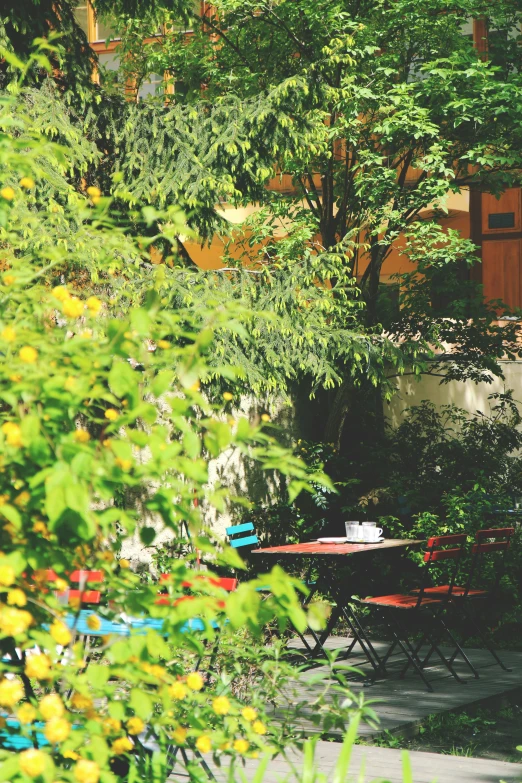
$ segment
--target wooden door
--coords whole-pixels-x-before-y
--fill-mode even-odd
[[[482,275],[484,295],[487,300],[500,299],[512,308],[522,308],[522,276],[521,272],[522,248],[522,239],[506,239],[506,240],[484,241],[482,247]]]

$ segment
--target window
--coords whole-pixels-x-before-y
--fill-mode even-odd
[[[79,3],[74,10],[74,15],[77,23],[85,33],[89,40],[89,8],[87,2]]]
[[[138,90],[138,100],[142,100],[160,95],[164,92],[164,78],[162,74],[152,73],[154,74],[149,74],[147,78],[143,80]]]

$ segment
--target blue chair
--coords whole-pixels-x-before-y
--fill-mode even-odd
[[[32,738],[16,733],[11,733],[7,730],[20,731],[21,725],[19,721],[15,719],[6,719],[6,728],[0,730],[0,747],[11,751],[20,752],[27,749],[33,748],[34,744]],[[48,746],[50,744],[41,731],[36,731],[36,742],[38,747]],[[40,721],[33,724],[33,728],[40,729],[44,728],[45,723]]]

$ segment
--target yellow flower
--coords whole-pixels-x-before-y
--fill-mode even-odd
[[[183,700],[187,695],[187,689],[183,683],[178,681],[169,686],[168,691],[170,697],[176,700]]]
[[[115,755],[120,755],[129,751],[133,749],[133,743],[127,736],[116,739],[112,744],[112,750]]]
[[[242,711],[242,715],[245,719],[249,721],[253,721],[256,720],[257,716],[257,711],[251,707],[249,706],[245,706]]]
[[[267,414],[265,413],[261,415],[261,420],[264,422],[269,422],[270,420],[270,416]]]
[[[133,460],[120,458],[119,457],[115,459],[115,464],[119,467],[120,467],[122,471],[127,472],[131,470],[133,464],[132,461]]]
[[[118,561],[118,565],[123,569],[128,569],[130,566],[130,561],[126,559],[122,558]]]
[[[111,448],[112,442],[112,440],[108,438],[107,438],[102,441],[103,448]]]
[[[60,645],[65,646],[69,645],[72,639],[72,635],[68,627],[62,622],[56,619],[52,624],[50,628],[50,633],[55,642]]]
[[[239,739],[234,741],[233,747],[238,753],[243,754],[247,752],[249,747],[249,742],[244,739]]]
[[[33,778],[41,776],[44,771],[46,764],[46,754],[39,750],[32,748],[19,753],[19,765],[22,772]]]
[[[0,194],[4,200],[11,201],[13,200],[15,196],[15,192],[13,188],[9,186],[5,186],[0,190]]]
[[[233,394],[227,391],[223,393],[223,399],[226,401],[231,401],[233,398]]]
[[[8,445],[10,445],[18,447],[22,446],[22,442],[21,431],[20,426],[12,422],[5,422],[2,426],[2,430],[5,434]]]
[[[105,734],[112,734],[117,732],[121,730],[121,721],[117,719],[111,717],[107,717],[103,722],[103,730]]]
[[[74,776],[78,783],[98,783],[100,775],[100,770],[99,766],[96,762],[85,759],[81,759],[76,763],[74,770]]]
[[[138,735],[144,730],[145,726],[144,722],[138,717],[130,717],[127,722],[127,730],[129,734],[134,735]]]
[[[77,383],[76,378],[75,378],[71,376],[66,379],[64,386],[65,390],[70,391],[74,390],[74,387],[75,389]]]
[[[229,699],[225,696],[219,696],[213,700],[212,705],[213,710],[216,715],[226,715],[230,710],[230,703]]]
[[[87,307],[91,313],[91,314],[96,315],[98,314],[102,307],[102,302],[98,298],[94,296],[87,297],[86,303]]]
[[[30,678],[41,680],[49,679],[51,676],[51,662],[47,655],[43,654],[33,654],[27,658],[25,669],[25,674]]]
[[[74,708],[81,711],[84,711],[92,708],[93,703],[91,698],[82,694],[76,691],[71,698],[71,703]]]
[[[26,632],[28,628],[31,624],[33,619],[31,614],[25,610],[5,606],[0,609],[0,630],[4,636],[17,636]]]
[[[113,562],[115,558],[113,552],[109,550],[105,550],[100,555],[102,560],[109,563]]]
[[[56,717],[58,718],[53,718],[47,722],[43,732],[45,736],[50,743],[59,743],[65,741],[69,736],[71,728],[69,723],[65,718]]]
[[[161,339],[157,341],[157,346],[162,349],[167,349],[171,347],[171,343],[166,340]]]
[[[93,614],[88,616],[87,621],[87,625],[90,630],[99,630],[101,627],[101,622],[100,618],[96,615]]]
[[[20,680],[4,679],[0,683],[0,706],[7,707],[12,707],[22,699],[24,695],[24,690]]]
[[[7,600],[8,605],[22,607],[27,604],[27,598],[24,592],[20,588],[15,588],[8,593]]]
[[[71,759],[73,760],[77,760],[80,758],[79,754],[74,751],[70,750],[64,750],[62,754],[64,759],[65,758]]]
[[[196,743],[196,748],[202,753],[207,753],[211,751],[212,747],[212,743],[211,738],[207,735],[202,735],[197,738]]]
[[[12,327],[8,326],[2,330],[1,335],[2,339],[7,342],[13,342],[16,338],[16,332]]]
[[[201,386],[200,381],[199,379],[195,381],[195,382],[190,388],[191,391],[199,391]]]
[[[183,727],[179,726],[170,735],[176,744],[181,745],[185,743],[187,736],[187,730]]]
[[[204,681],[201,675],[197,672],[192,672],[187,676],[186,680],[186,684],[189,689],[196,691],[200,691],[203,687]]]
[[[141,666],[142,670],[156,677],[161,678],[165,676],[165,668],[157,664],[151,664],[144,662]]]
[[[64,704],[60,696],[55,693],[51,693],[42,698],[39,704],[39,709],[41,714],[47,722],[53,718],[62,717],[65,712]]]
[[[77,442],[81,443],[85,443],[89,441],[90,440],[90,436],[89,432],[85,430],[80,428],[81,429],[76,429],[74,433],[74,438]]]
[[[17,383],[21,381],[22,377],[22,375],[18,373],[15,373],[11,375],[10,374],[9,378],[12,382]]]
[[[63,592],[68,589],[69,585],[68,585],[67,581],[62,578],[57,578],[54,583],[57,591],[59,592]]]
[[[23,346],[19,353],[19,357],[22,362],[30,364],[34,363],[38,357],[38,353],[34,347],[30,346]]]
[[[115,421],[119,416],[119,412],[112,408],[110,408],[105,411],[105,418],[109,420],[110,421]]]
[[[30,496],[29,492],[25,491],[23,491],[15,498],[14,502],[18,507],[22,507],[26,506],[29,502],[30,500]]]
[[[31,177],[25,176],[20,179],[19,184],[22,188],[29,190],[35,188],[35,183],[34,181]]]
[[[11,565],[2,565],[0,568],[0,585],[5,586],[9,586],[13,584],[15,580],[15,572]]]
[[[77,318],[81,316],[84,310],[84,303],[77,297],[73,296],[66,299],[63,303],[63,313],[68,317],[73,318]]]
[[[0,506],[6,505],[4,504],[7,503],[9,499],[9,495],[5,494],[1,494],[3,495],[0,495]]]
[[[21,724],[30,724],[36,719],[37,713],[34,707],[28,702],[26,702],[20,706],[16,713],[17,717]]]
[[[101,196],[101,192],[99,188],[95,186],[89,186],[86,191],[89,196],[94,197],[99,197]]]
[[[52,291],[52,295],[58,300],[63,302],[70,297],[70,295],[66,287],[62,286],[55,286]]]
[[[253,724],[252,728],[255,733],[260,735],[264,735],[267,733],[267,729],[265,725],[260,721],[256,720]]]

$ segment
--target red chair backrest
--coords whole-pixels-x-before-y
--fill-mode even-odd
[[[512,537],[516,529],[512,528],[498,528],[486,529],[478,531],[475,537],[476,542],[473,546],[472,550],[473,554],[481,554],[486,552],[507,550],[510,546]]]
[[[60,592],[55,593],[59,599],[64,599],[68,602],[81,602],[81,604],[100,604],[101,600],[101,592],[97,590],[89,590],[73,588]],[[105,577],[102,570],[76,570],[71,573],[66,575],[71,583],[77,583],[80,587],[90,583],[103,582]],[[46,570],[46,577],[49,582],[54,582],[60,578],[58,574],[52,569]]]
[[[424,562],[429,563],[452,559],[458,559],[461,557],[466,540],[466,534],[457,534],[453,535],[436,536],[429,538],[427,544],[428,548],[424,555]]]

